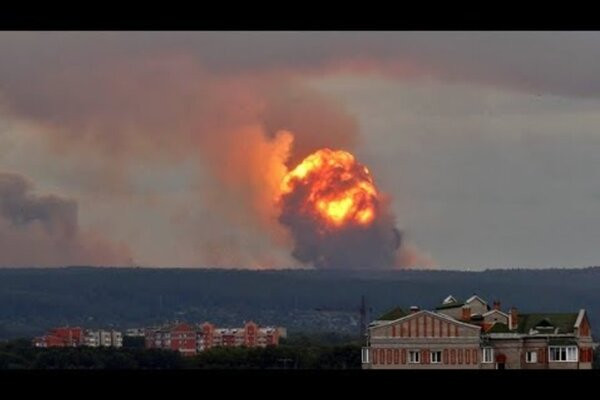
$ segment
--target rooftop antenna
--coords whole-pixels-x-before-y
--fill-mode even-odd
[[[359,311],[360,311],[360,326],[359,326],[361,339],[362,339],[366,336],[367,314],[367,309],[365,297],[363,294],[361,297],[361,303]]]

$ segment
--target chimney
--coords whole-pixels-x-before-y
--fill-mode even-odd
[[[518,324],[518,312],[516,307],[511,307],[510,312],[510,329],[512,330],[517,328]]]
[[[496,310],[500,310],[501,308],[501,304],[499,300],[495,300],[493,303],[493,309]]]
[[[467,321],[471,319],[471,310],[470,306],[463,306],[462,309],[462,320],[467,320]]]
[[[410,313],[412,314],[417,312],[421,309],[417,306],[411,306],[410,309]]]

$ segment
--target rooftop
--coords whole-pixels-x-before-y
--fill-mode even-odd
[[[463,301],[457,300],[453,298],[452,297],[452,301],[445,302],[436,307],[436,310],[454,308],[461,307],[466,303]]]
[[[399,319],[409,314],[402,309],[403,308],[397,307],[393,309],[380,316],[377,320],[384,321],[389,321]]]
[[[544,326],[546,328],[558,328],[557,333],[574,333],[574,326],[578,316],[578,313],[533,313],[529,314],[518,314],[518,321],[517,332],[522,333],[529,333],[531,329],[536,329],[536,327],[542,327],[541,332]]]
[[[502,323],[495,323],[491,328],[486,331],[486,333],[510,333],[510,329],[509,328],[506,324]]]

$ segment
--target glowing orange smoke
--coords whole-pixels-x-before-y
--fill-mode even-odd
[[[306,192],[303,206],[304,210],[319,217],[330,225],[338,227],[351,223],[367,226],[372,222],[376,215],[376,207],[378,194],[368,169],[357,162],[352,154],[345,151],[325,148],[317,151],[308,156],[297,166],[286,174],[282,180],[280,190],[283,195],[289,194],[303,187]]]

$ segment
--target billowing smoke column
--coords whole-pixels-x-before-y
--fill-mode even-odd
[[[389,268],[395,265],[401,241],[401,234],[395,226],[394,219],[383,202],[368,169],[356,161],[353,155],[345,151],[325,148],[317,151],[307,157],[297,166],[286,174],[282,181],[280,200],[281,214],[278,220],[292,232],[295,245],[293,256],[304,263],[311,264],[318,268],[343,268],[352,269],[375,268]]]
[[[33,184],[22,175],[0,171],[0,267],[53,266],[76,265],[131,265],[133,261],[128,246],[114,242],[92,231],[81,229],[78,220],[78,203],[74,200],[53,195],[39,195],[35,193]]]
[[[278,68],[236,68],[228,61],[214,69],[203,55],[193,54],[165,39],[151,38],[152,46],[141,46],[140,37],[124,47],[125,36],[101,33],[90,35],[24,35],[21,41],[10,35],[0,35],[0,53],[6,56],[0,64],[1,114],[26,123],[27,136],[14,131],[14,148],[0,145],[0,156],[15,151],[11,158],[24,160],[15,168],[30,168],[42,162],[55,166],[47,172],[66,185],[82,183],[77,189],[90,209],[94,202],[102,202],[89,221],[104,213],[111,235],[130,238],[133,254],[142,264],[250,268],[300,267],[301,262],[327,268],[399,268],[430,265],[431,260],[410,243],[407,234],[402,242],[386,203],[367,172],[351,157],[342,157],[324,186],[310,186],[318,181],[314,171],[300,177],[301,166],[282,184],[290,168],[316,149],[334,148],[355,149],[360,140],[358,120],[339,102],[308,84],[298,74]],[[50,198],[36,195],[30,187],[0,176],[0,266],[86,264],[129,265],[129,252],[78,223],[76,200],[66,197]],[[163,229],[147,229],[149,220],[168,224],[168,235],[176,246],[164,243]],[[30,144],[45,158],[19,157],[18,148],[25,152]],[[360,184],[337,200],[336,192],[355,183]],[[343,153],[323,151],[322,159]],[[123,203],[136,210],[123,215]],[[315,202],[316,194],[327,197],[327,201]],[[145,184],[150,176],[157,180],[151,185]],[[309,199],[311,187],[320,189]],[[68,171],[62,178],[53,174]],[[215,43],[219,55],[223,47]],[[350,179],[340,171],[347,169]],[[293,247],[296,260],[289,255]],[[148,220],[140,215],[153,215]]]

